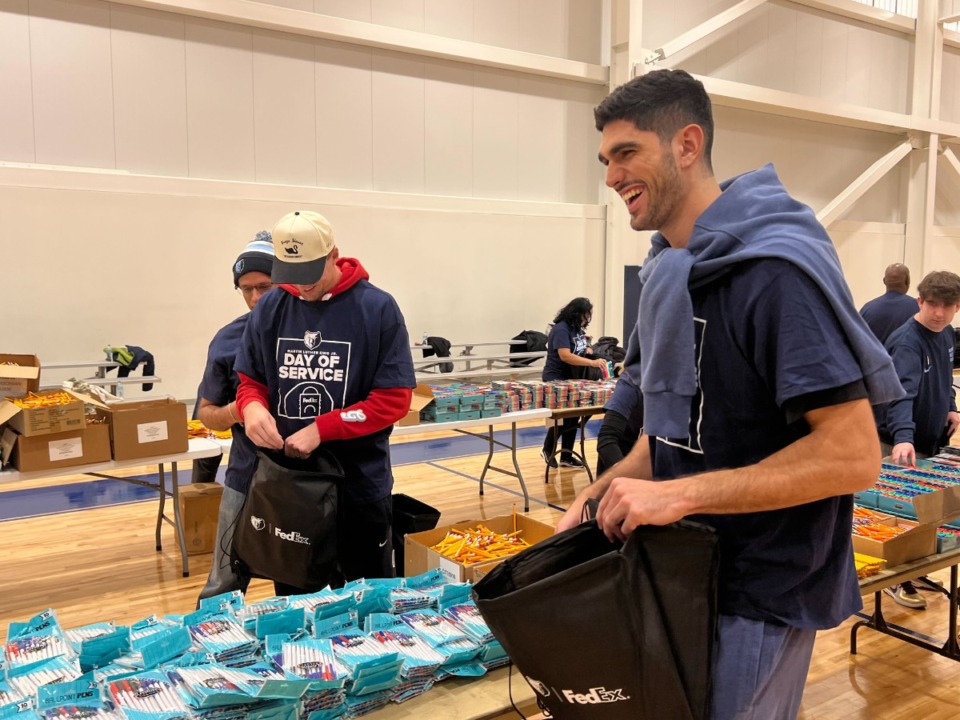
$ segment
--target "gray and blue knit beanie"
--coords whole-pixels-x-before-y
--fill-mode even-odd
[[[274,252],[271,233],[266,230],[261,230],[256,235],[255,239],[249,242],[238,257],[233,266],[233,276],[235,288],[239,286],[239,278],[247,273],[257,271],[270,276],[273,266]]]

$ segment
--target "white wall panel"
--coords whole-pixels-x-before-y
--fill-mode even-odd
[[[40,163],[105,168],[115,168],[113,106],[109,24],[109,6],[90,0],[33,0],[30,4],[30,46],[32,59],[36,160]]]
[[[371,6],[372,0],[314,0],[314,11],[318,13],[332,16],[345,18],[367,22],[371,22]]]
[[[431,34],[468,41],[473,41],[473,0],[424,0],[424,31]]]
[[[846,65],[844,101],[852,104],[869,106],[871,102],[871,68],[875,57],[872,53],[873,41],[876,32],[866,29],[852,26],[848,35]]]
[[[811,13],[797,13],[796,43],[794,57],[795,68],[794,77],[795,82],[793,92],[800,94],[818,97],[822,96],[822,84],[824,80],[822,69],[824,61],[823,44],[823,27],[825,20],[817,14]]]
[[[768,53],[771,45],[767,42],[769,34],[769,7],[761,6],[743,17],[737,24],[738,30],[735,37],[737,44],[738,52],[734,75],[728,78],[753,85],[769,87],[771,82],[768,65]]]
[[[313,12],[314,10],[314,0],[256,0],[258,1],[267,4],[298,10]]]
[[[519,43],[519,8],[516,0],[482,0],[482,2],[474,2],[474,41],[506,48],[518,49]]]
[[[372,94],[373,99],[372,114],[373,182],[375,191],[424,193],[425,124],[424,109],[424,63],[412,60],[407,57],[390,53],[378,53],[373,55]]]
[[[518,49],[526,52],[559,57],[566,57],[568,48],[567,37],[567,30],[569,7],[569,0],[524,0],[518,3]]]
[[[557,84],[547,80],[525,78],[518,81],[517,93],[518,115],[518,173],[517,180],[518,196],[535,200],[549,201],[562,196],[565,171],[565,103],[561,98]]]
[[[890,264],[904,261],[904,239],[902,230],[898,233],[892,228],[884,232],[857,230],[855,223],[840,223],[840,227],[831,231],[830,235],[837,250],[847,283],[853,295],[855,304],[858,308],[868,301],[882,294],[884,290],[882,279],[885,268]],[[920,278],[914,269],[913,290]]]
[[[35,161],[33,100],[29,33],[28,0],[0,0],[0,67],[4,69],[0,74],[0,123],[0,158],[16,162],[30,163]]]
[[[846,98],[846,81],[848,70],[847,65],[850,59],[847,49],[848,40],[851,30],[849,26],[843,23],[828,20],[823,23],[823,33],[821,75],[821,82],[822,98],[837,102],[844,102]]]
[[[941,158],[938,164],[937,177],[937,191],[935,209],[935,224],[941,226],[960,226],[960,176]],[[957,149],[953,149],[954,155]]]
[[[185,27],[183,17],[131,7],[115,6],[111,8],[111,36],[117,167],[130,172],[184,177],[189,175],[185,70]]]
[[[519,82],[514,76],[494,71],[476,70],[475,75],[477,83],[474,93],[474,197],[481,197],[514,199],[518,197],[518,144],[519,140],[517,87]]]
[[[249,29],[190,18],[186,23],[186,67],[190,168],[191,176],[199,177],[250,181],[255,180],[252,33]]]
[[[316,185],[317,179],[315,51],[313,41],[288,35],[258,31],[253,34],[253,69],[256,178],[258,182],[310,185]]]
[[[568,0],[568,19],[565,30],[567,38],[567,50],[566,57],[583,62],[603,64],[607,61],[602,56],[601,48],[604,31],[602,26],[603,14],[603,0]]]
[[[870,93],[868,104],[879,109],[902,113],[908,112],[908,90],[911,70],[911,40],[895,33],[881,30],[873,33],[871,47],[869,51],[870,81]]]
[[[797,33],[799,13],[790,8],[775,4],[770,4],[764,8],[767,15],[768,36],[764,42],[766,49],[766,81],[780,89],[791,92],[796,92],[798,71],[804,62],[798,58],[796,50],[798,41]]]
[[[315,48],[316,66],[316,103],[317,183],[323,187],[339,187],[353,189],[373,189],[372,122],[372,57],[370,51],[335,43],[318,42]]]
[[[602,203],[606,190],[603,184],[604,172],[597,158],[601,134],[595,129],[593,111],[606,95],[604,88],[586,87],[572,87],[565,90],[565,139],[563,144],[564,162],[562,177],[564,188],[561,197],[568,202],[596,203],[599,197]]]
[[[424,120],[425,124],[425,192],[430,194],[469,197],[473,196],[473,71],[452,64],[426,63],[425,68]]]
[[[960,93],[958,89],[960,85],[960,52],[946,47],[943,54],[940,100],[940,118],[954,122],[960,121]]]
[[[406,29],[420,32],[424,32],[424,0],[371,0],[371,21],[376,24]]]

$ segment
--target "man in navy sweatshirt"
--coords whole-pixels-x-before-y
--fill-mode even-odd
[[[340,256],[329,221],[312,211],[295,211],[284,216],[272,231],[275,258],[271,278],[280,287],[262,298],[250,316],[235,364],[240,381],[236,404],[248,438],[259,447],[282,452],[309,470],[314,451],[321,445],[338,459],[346,477],[338,496],[338,576],[327,579],[335,587],[359,577],[390,577],[394,575],[391,538],[393,477],[388,443],[393,424],[407,413],[416,382],[405,321],[393,297],[369,282],[368,274],[358,260]],[[287,592],[320,588],[287,588]]]
[[[915,299],[907,295],[910,284],[909,268],[901,263],[893,263],[886,268],[883,279],[886,290],[884,294],[866,303],[860,310],[861,315],[881,343],[885,343],[889,336],[907,320],[913,317],[917,309]]]
[[[595,110],[596,127],[602,134],[598,159],[606,168],[606,184],[623,199],[634,231],[656,230],[644,265],[637,328],[629,344],[625,365],[643,394],[643,433],[629,454],[579,495],[558,526],[559,531],[577,524],[586,499],[601,498],[596,519],[609,538],[625,539],[638,525],[664,525],[686,517],[711,525],[719,535],[718,626],[711,718],[759,720],[797,717],[817,629],[835,627],[862,606],[851,546],[852,493],[871,487],[878,477],[881,454],[870,403],[886,402],[903,395],[890,359],[857,312],[830,239],[810,209],[790,197],[770,165],[721,183],[714,178],[711,157],[714,129],[711,102],[702,84],[683,70],[658,70],[640,76],[613,91]]]

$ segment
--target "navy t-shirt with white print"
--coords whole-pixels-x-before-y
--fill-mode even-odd
[[[574,377],[572,366],[562,361],[559,356],[559,349],[564,348],[569,350],[575,355],[584,356],[587,346],[587,342],[585,334],[582,328],[574,328],[564,321],[559,321],[553,325],[549,333],[547,341],[547,354],[541,378],[545,381],[569,379]]]
[[[248,313],[239,317],[218,331],[209,345],[205,370],[198,391],[198,398],[203,398],[217,406],[224,406],[235,400],[239,379],[234,369],[235,361],[250,314]],[[233,424],[232,429],[232,442],[224,482],[226,486],[239,492],[246,494],[254,470],[256,455],[255,445],[246,437],[242,424]]]
[[[365,400],[373,389],[412,387],[416,384],[404,319],[393,297],[362,279],[353,286],[323,302],[306,302],[282,289],[263,296],[252,313],[237,360],[237,371],[268,387],[269,410],[275,418],[280,436],[286,438],[313,422],[317,416]],[[392,494],[393,480],[389,451],[391,427],[353,439],[322,442],[320,447],[332,453],[343,466],[346,480],[341,489],[341,498],[346,504],[357,505],[380,501]]]
[[[698,389],[692,405],[689,437],[650,439],[654,477],[664,479],[755,464],[811,432],[803,413],[867,396],[862,374],[825,296],[805,273],[784,260],[766,259],[738,264],[734,271],[692,292],[696,331]],[[807,629],[832,628],[862,606],[851,549],[852,496],[842,495],[788,508],[755,513],[691,516],[717,529],[721,539],[720,610],[724,613]]]

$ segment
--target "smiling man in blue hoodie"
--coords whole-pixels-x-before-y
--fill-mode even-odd
[[[861,606],[851,546],[852,493],[870,487],[878,477],[881,456],[871,406],[903,394],[888,355],[858,315],[830,239],[810,209],[790,197],[769,165],[719,184],[711,162],[713,123],[711,104],[702,84],[683,71],[651,71],[618,88],[595,109],[596,126],[602,133],[599,159],[607,168],[606,183],[625,201],[633,230],[656,230],[643,269],[637,331],[629,344],[626,366],[643,395],[643,433],[631,453],[580,494],[557,528],[575,525],[587,498],[601,498],[596,519],[609,537],[623,539],[640,524],[663,525],[688,517],[713,526],[720,536],[718,643],[714,669],[712,717],[765,720],[796,717],[817,630],[836,626]]]

